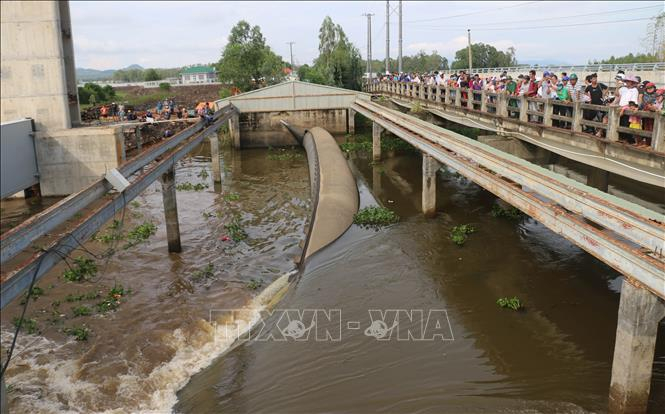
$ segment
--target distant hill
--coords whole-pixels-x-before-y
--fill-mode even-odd
[[[99,70],[95,69],[81,68],[76,68],[76,74],[77,80],[83,81],[100,80],[107,80],[112,78],[113,74],[117,69]],[[131,64],[122,70],[138,69],[143,70],[143,67],[137,64]]]

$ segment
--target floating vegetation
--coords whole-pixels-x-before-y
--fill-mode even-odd
[[[261,287],[263,282],[252,279],[246,285],[248,289],[255,290]]]
[[[125,291],[124,287],[121,285],[116,285],[109,290],[105,299],[101,302],[97,303],[96,308],[101,313],[105,313],[117,309],[121,303],[121,299],[125,296],[132,292],[129,290]]]
[[[190,182],[184,182],[186,183],[177,184],[176,186],[176,190],[181,191],[195,191],[197,192],[202,191],[208,188],[210,186],[206,183],[199,183],[193,184]]]
[[[472,225],[468,224],[465,224],[453,227],[450,234],[450,237],[453,242],[459,246],[463,245],[466,241],[468,237],[468,234],[474,233],[476,230]]]
[[[37,325],[37,320],[30,318],[31,319],[25,318],[22,321],[19,317],[14,317],[12,321],[15,328],[18,328],[26,333],[31,334],[39,333],[40,331]]]
[[[240,224],[237,217],[232,219],[231,223],[225,224],[225,228],[229,233],[229,237],[236,242],[239,242],[247,238],[248,236],[246,232]]]
[[[366,227],[370,227],[379,228],[379,227],[395,223],[399,221],[399,216],[391,210],[383,207],[375,206],[362,208],[358,213],[355,214],[353,220],[354,224],[360,225]]]
[[[214,266],[212,263],[208,263],[204,268],[196,270],[192,275],[192,280],[195,281],[200,281],[206,279],[208,279],[214,277]]]
[[[368,154],[372,152],[373,148],[372,137],[371,135],[358,134],[349,139],[352,136],[347,136],[347,140],[340,144],[340,149],[344,152],[359,152]],[[417,152],[419,151],[417,149],[400,138],[389,134],[386,134],[381,137],[381,149],[383,152],[394,151]]]
[[[229,193],[225,195],[224,196],[224,200],[228,202],[238,201],[240,199],[240,195],[237,193]]]
[[[129,232],[128,232],[126,236],[127,242],[122,248],[127,249],[143,242],[147,240],[156,233],[157,227],[151,222],[144,222],[144,223],[136,227]]]
[[[492,205],[491,216],[498,218],[503,217],[511,219],[518,219],[520,218],[525,214],[520,210],[512,205],[507,208],[503,208],[497,204]]]
[[[209,175],[206,169],[202,169],[196,176],[204,180],[208,178],[209,176]]]
[[[98,292],[96,291],[92,291],[86,294],[69,294],[65,297],[65,301],[69,303],[81,301],[86,300],[91,300],[99,298],[102,295]]]
[[[87,341],[88,337],[91,332],[90,329],[84,326],[75,326],[70,328],[66,328],[64,331],[68,336],[73,336],[76,341]]]
[[[369,138],[359,135],[352,141],[347,141],[341,144],[340,145],[340,149],[346,153],[353,152],[359,152],[370,153],[372,150],[372,144],[371,137]]]
[[[92,314],[92,309],[85,305],[82,305],[72,308],[72,313],[73,313],[75,317],[82,316],[88,316]]]
[[[34,285],[30,292],[30,296],[35,302],[40,296],[44,295],[45,291],[41,287],[35,286]],[[20,303],[22,305],[26,303],[28,297],[28,293],[26,291],[23,298]]]
[[[81,282],[86,281],[92,279],[96,275],[97,271],[97,266],[94,260],[81,256],[74,259],[74,266],[64,272],[62,276],[66,280],[70,282]]]
[[[269,147],[268,160],[279,160],[277,161],[292,160],[302,158],[302,153],[295,150],[294,147],[286,148],[275,148]]]
[[[505,297],[497,299],[496,303],[502,308],[505,308],[517,311],[524,308],[523,304],[521,303],[520,299],[515,296],[516,297],[510,298]]]

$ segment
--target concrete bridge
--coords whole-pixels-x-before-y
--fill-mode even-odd
[[[665,187],[665,117],[656,112],[635,111],[640,117],[654,119],[653,131],[637,130],[621,127],[619,123],[619,107],[593,105],[579,102],[571,103],[538,98],[510,97],[504,94],[485,91],[470,91],[457,88],[395,82],[383,82],[369,85],[370,92],[391,97],[396,104],[410,108],[415,104],[435,115],[466,126],[483,129],[530,143],[570,159],[619,175],[660,187]],[[636,147],[619,141],[620,133],[643,136],[651,140],[651,148]],[[607,115],[609,123],[605,124],[583,119],[584,110],[598,111]],[[599,128],[605,131],[606,139],[582,132],[585,126]],[[530,103],[535,104],[535,110],[527,109]],[[561,115],[564,109],[569,115]]]

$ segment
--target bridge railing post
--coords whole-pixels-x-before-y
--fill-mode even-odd
[[[655,114],[652,135],[652,140],[651,145],[654,150],[660,152],[665,152],[665,116],[657,113]]]
[[[580,101],[574,101],[573,104],[572,124],[571,128],[573,132],[578,133],[582,133],[582,125],[581,123],[583,111]]]
[[[451,96],[450,92],[451,88],[447,86],[444,86],[443,92],[444,94],[444,99],[443,97],[444,102],[446,105],[450,105],[451,103]]]
[[[496,112],[499,117],[508,117],[508,113],[507,109],[508,103],[508,95],[505,92],[497,94],[496,101]]]
[[[552,99],[547,98],[545,100],[543,112],[543,126],[547,126],[551,128],[552,124],[553,104]]]
[[[529,118],[528,117],[528,103],[527,98],[525,95],[521,95],[519,103],[520,105],[519,120],[522,122],[527,123]]]
[[[620,108],[617,106],[613,106],[608,108],[608,125],[606,133],[606,138],[611,141],[619,141],[619,136],[618,129],[620,122]]]
[[[467,103],[467,108],[471,110],[473,109],[473,103],[474,99],[473,90],[470,88],[466,88],[467,96],[467,100],[466,105]]]
[[[439,84],[438,83],[435,87],[435,102],[437,103],[441,103],[442,99],[441,98],[441,92],[442,90]]]
[[[419,98],[422,100],[424,100],[425,96],[425,85],[421,83],[421,84],[417,85],[419,86]]]
[[[481,89],[481,103],[480,108],[481,112],[486,113],[487,111],[487,92],[484,88],[482,91]]]
[[[462,107],[461,98],[461,88],[457,87],[451,89],[455,92],[455,106],[460,108]]]

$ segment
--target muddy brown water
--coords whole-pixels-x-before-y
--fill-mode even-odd
[[[363,206],[378,202],[398,212],[401,222],[378,231],[352,226],[340,239],[312,259],[277,308],[339,310],[339,317],[318,318],[314,332],[339,329],[339,341],[248,341],[228,351],[215,340],[215,329],[207,321],[211,309],[243,307],[257,291],[247,287],[254,280],[264,286],[295,267],[310,210],[308,175],[304,153],[278,161],[265,150],[223,151],[223,185],[213,185],[211,177],[199,178],[202,169],[212,174],[204,146],[177,168],[177,182],[206,182],[210,187],[202,192],[178,191],[178,203],[184,252],[167,255],[160,188],[156,183],[126,210],[125,227],[129,229],[146,221],[157,223],[157,232],[149,241],[114,255],[107,264],[99,260],[99,280],[81,285],[63,282],[61,265],[39,283],[46,293],[31,304],[27,316],[35,319],[43,335],[22,335],[7,376],[11,412],[170,412],[195,413],[230,412],[305,413],[316,412],[602,412],[606,411],[621,275],[528,217],[515,220],[494,217],[489,213],[497,198],[451,171],[438,176],[437,218],[427,219],[420,214],[421,166],[418,154],[398,153],[373,166],[366,157],[353,157],[350,163],[357,177]],[[429,341],[399,340],[399,329],[384,341],[365,334],[373,319],[368,310],[445,310],[447,318],[440,320],[444,337]],[[105,292],[116,283],[132,289],[115,312],[73,318],[71,308],[80,304],[64,301],[69,293]],[[660,329],[650,412],[665,404],[665,337]],[[247,243],[221,240],[228,232],[224,226],[236,215],[249,235]],[[461,248],[448,239],[452,225],[471,224],[478,229]],[[2,315],[3,353],[11,337],[11,321],[19,309],[15,302]],[[63,328],[86,324],[93,331],[87,342],[76,342],[62,332]],[[518,296],[527,308],[522,313],[498,308],[496,298]],[[264,333],[279,336],[279,312],[266,316]],[[210,263],[214,266],[213,277],[194,276]],[[398,322],[418,332],[417,312],[415,320]],[[97,253],[107,248],[98,242],[85,245]],[[646,197],[648,203],[662,209],[663,204]],[[570,170],[575,177],[576,165],[556,167]],[[99,299],[82,301],[94,308]]]

